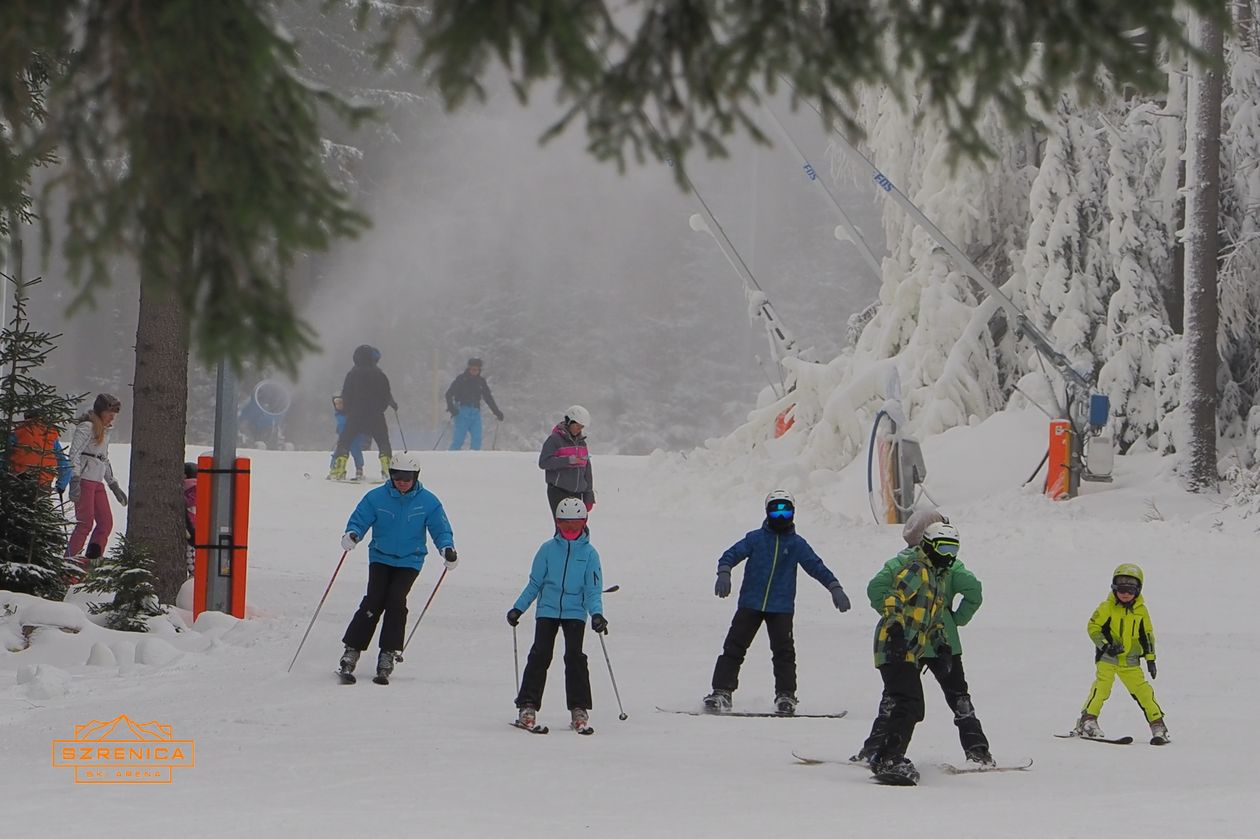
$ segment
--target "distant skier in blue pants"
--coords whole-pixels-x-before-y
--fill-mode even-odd
[[[483,398],[499,422],[505,419],[494,400],[487,382],[481,377],[482,359],[474,357],[468,360],[466,370],[455,378],[445,394],[447,409],[452,417],[452,435],[449,450],[461,450],[465,437],[470,437],[469,450],[480,450],[482,443],[482,423],[480,403]]]
[[[355,466],[355,474],[351,480],[358,481],[365,481],[364,470],[364,448],[371,444],[370,438],[365,434],[358,434],[349,445],[349,454]],[[340,394],[336,394],[332,398],[337,436],[340,437],[344,432],[347,421],[344,402]],[[330,473],[335,464],[336,455],[334,451],[330,457]]]

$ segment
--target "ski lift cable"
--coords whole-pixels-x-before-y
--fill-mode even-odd
[[[1069,359],[1055,348],[1046,336],[1010,298],[962,252],[960,248],[924,214],[922,210],[866,157],[856,147],[831,120],[825,120],[828,127],[839,141],[840,145],[855,163],[865,168],[876,185],[895,202],[949,254],[968,276],[994,296],[1014,320],[1016,332],[1027,336],[1039,354],[1047,358],[1069,384],[1089,393],[1092,384],[1073,367]],[[789,79],[780,74],[779,79],[823,119],[822,111],[806,97],[801,97]]]
[[[764,105],[765,110],[774,121],[785,139],[792,147],[803,164],[803,169],[807,178],[820,187],[830,201],[837,213],[846,232],[876,279],[883,279],[880,263],[860,231],[846,213],[824,178],[812,165],[797,142],[767,101]]]

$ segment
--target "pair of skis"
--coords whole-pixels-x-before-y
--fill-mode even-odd
[[[1027,771],[1033,766],[1033,760],[1029,759],[1021,764],[1001,765],[981,765],[960,767],[949,763],[938,764],[938,768],[947,775],[980,774],[998,772]],[[803,765],[816,765],[831,764],[851,766],[869,771],[870,767],[866,762],[831,758],[812,758],[792,751],[792,756]],[[906,776],[896,773],[887,773],[886,777],[877,774],[874,778],[882,783],[893,785],[913,785],[913,781]]]
[[[536,723],[533,727],[522,724],[519,720],[512,720],[509,725],[533,734],[549,734],[549,727],[545,725]],[[594,729],[588,724],[581,727],[568,726],[570,729],[581,735],[590,735],[594,734]]]

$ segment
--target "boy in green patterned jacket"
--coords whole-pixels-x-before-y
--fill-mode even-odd
[[[874,658],[884,683],[884,695],[881,705],[887,709],[886,733],[871,761],[871,769],[879,780],[889,783],[915,784],[920,774],[906,755],[916,724],[924,718],[924,699],[920,671],[921,661],[929,649],[934,650],[940,666],[947,671],[953,655],[949,646],[942,617],[946,604],[942,577],[959,552],[959,534],[952,525],[938,522],[926,527],[920,543],[921,551],[907,561],[893,577],[890,591],[883,603],[882,616],[875,630]]]

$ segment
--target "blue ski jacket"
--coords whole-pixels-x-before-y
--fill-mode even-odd
[[[585,531],[577,540],[568,541],[558,534],[541,545],[534,558],[527,584],[514,604],[514,608],[524,612],[537,600],[536,617],[585,620],[588,614],[602,614],[602,570],[598,553],[589,541],[589,534]]]
[[[369,528],[374,532],[369,548],[369,561],[399,567],[421,569],[427,552],[425,535],[426,529],[439,552],[448,547],[454,547],[452,530],[441,503],[435,495],[417,483],[406,495],[398,491],[392,481],[368,492],[356,507],[345,529],[362,539]]]
[[[761,528],[750,532],[721,556],[718,562],[718,572],[727,571],[747,559],[738,602],[739,607],[774,613],[793,613],[796,590],[797,565],[827,588],[838,581],[804,538],[798,535],[793,527],[783,531],[772,530],[766,521]]]

